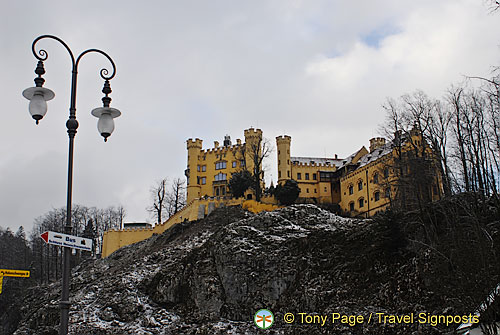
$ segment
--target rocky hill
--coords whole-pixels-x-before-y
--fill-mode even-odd
[[[220,208],[204,220],[180,224],[162,234],[119,250],[104,260],[89,261],[73,270],[71,285],[70,333],[75,335],[180,334],[361,334],[448,334],[460,324],[437,323],[426,317],[442,315],[460,316],[472,313],[486,295],[500,280],[497,255],[500,251],[500,224],[498,220],[498,207],[486,206],[479,208],[465,198],[450,202],[435,204],[423,211],[403,215],[387,214],[366,221],[342,218],[312,205],[298,205],[255,215],[236,207]],[[60,283],[32,288],[25,299],[22,309],[22,320],[15,335],[43,334],[58,334]],[[276,318],[273,326],[264,331],[254,324],[254,313],[263,308],[271,310]],[[387,319],[383,322],[383,315],[395,317],[414,316],[413,322]],[[288,325],[283,319],[291,316],[295,319]],[[426,316],[425,322],[419,323],[418,315]]]

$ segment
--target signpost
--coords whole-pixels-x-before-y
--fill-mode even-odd
[[[4,276],[9,277],[23,277],[25,278],[30,276],[30,271],[19,270],[1,269],[0,270],[0,294],[2,293],[3,279]]]
[[[63,247],[66,247],[88,251],[92,252],[92,239],[84,238],[50,231],[46,231],[40,236],[46,243],[55,245]]]

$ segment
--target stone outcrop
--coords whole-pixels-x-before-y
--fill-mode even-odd
[[[430,245],[423,236],[421,226],[411,224],[408,216],[403,221],[390,215],[372,220],[358,220],[342,218],[312,205],[297,205],[271,212],[265,212],[255,215],[236,207],[219,208],[203,220],[178,224],[164,233],[134,245],[122,248],[106,259],[90,261],[73,270],[71,284],[70,333],[75,335],[184,334],[262,334],[253,321],[255,312],[264,307],[274,312],[275,324],[265,332],[271,334],[447,334],[459,325],[405,324],[366,322],[372,313],[383,313],[396,315],[426,313],[434,315],[460,315],[472,312],[491,283],[498,279],[498,272],[484,281],[474,281],[475,285],[461,285],[467,278],[455,278],[465,272],[461,264],[452,261],[439,244]],[[33,288],[25,299],[27,305],[22,309],[23,319],[15,335],[42,334],[57,334],[59,319],[58,303],[61,287],[57,284]],[[301,323],[299,312],[317,315],[345,314],[365,317],[365,322],[354,326],[329,320],[324,325]],[[498,250],[498,221],[490,227],[494,250]],[[284,322],[284,313],[293,313],[296,319],[290,325]]]

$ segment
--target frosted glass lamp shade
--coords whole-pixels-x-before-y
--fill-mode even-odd
[[[41,87],[32,87],[23,91],[23,95],[26,99],[30,100],[29,107],[29,111],[32,117],[32,118],[36,120],[36,125],[43,118],[47,111],[47,105],[46,101],[53,99],[55,95],[54,92],[49,89]]]
[[[121,115],[120,111],[114,108],[106,107],[101,107],[92,110],[91,114],[99,119],[97,126],[99,133],[104,137],[104,141],[107,141],[107,137],[111,135],[114,130],[114,121],[113,119]]]

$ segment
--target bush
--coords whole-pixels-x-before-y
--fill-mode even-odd
[[[231,193],[234,197],[239,197],[243,196],[247,189],[251,187],[253,182],[253,178],[250,172],[245,170],[239,172],[233,173],[229,181],[228,186]]]
[[[277,185],[274,191],[274,195],[281,205],[290,205],[294,203],[298,197],[300,190],[297,181],[293,180],[286,180],[285,185]]]

